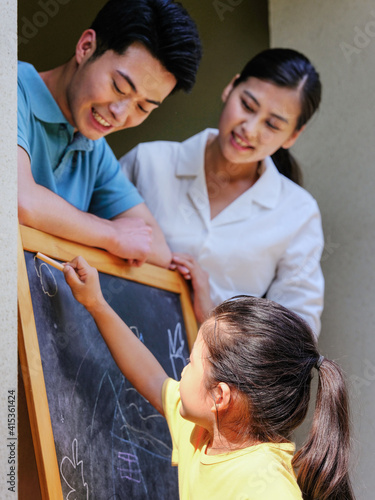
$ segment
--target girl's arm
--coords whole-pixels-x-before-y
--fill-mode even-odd
[[[91,314],[115,361],[121,371],[142,396],[146,398],[160,413],[164,415],[162,404],[162,387],[165,380],[168,376],[160,364],[149,350],[133,333],[117,314],[113,310],[105,300],[101,291],[97,270],[89,265],[82,257],[77,257],[69,263],[65,265],[64,272],[66,280],[72,291],[74,296],[87,310]]]

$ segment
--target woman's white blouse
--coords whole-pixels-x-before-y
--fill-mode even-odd
[[[207,129],[181,143],[162,141],[141,144],[122,157],[120,162],[126,175],[135,185],[159,224],[172,251],[190,253],[209,274],[211,297],[215,305],[235,295],[246,294],[260,297],[264,296],[281,304],[302,316],[311,326],[317,336],[320,331],[320,317],[323,306],[324,281],[320,266],[320,259],[324,244],[320,213],[316,202],[309,193],[279,173],[270,157],[265,159],[261,176],[254,185],[211,220],[204,168],[204,157],[207,140],[211,134],[217,134],[216,129]],[[209,187],[217,189],[218,196],[227,181],[223,178],[221,183]]]

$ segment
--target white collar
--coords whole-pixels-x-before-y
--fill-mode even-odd
[[[182,176],[194,178],[204,174],[204,165],[205,149],[209,135],[217,135],[217,129],[208,128],[184,141],[180,149],[176,167],[176,177]],[[282,178],[271,157],[267,157],[263,162],[263,172],[257,182],[242,195],[247,199],[267,208],[274,208],[277,204],[280,196],[282,184]]]

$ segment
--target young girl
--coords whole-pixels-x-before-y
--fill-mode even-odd
[[[174,255],[173,263],[192,284],[194,295],[194,307],[198,321],[203,322],[212,307],[235,295],[244,294],[270,298],[299,314],[311,325],[315,334],[319,335],[324,283],[320,267],[323,238],[319,209],[315,201],[306,191],[285,176],[298,180],[288,157],[288,150],[295,142],[320,103],[321,87],[319,76],[310,62],[304,55],[289,49],[269,49],[255,56],[224,90],[222,96],[224,104],[217,129],[207,129],[181,143],[164,141],[141,144],[120,159],[124,172],[135,185],[159,224]]]
[[[64,273],[76,299],[91,313],[119,368],[136,389],[167,419],[173,442],[172,464],[179,466],[179,491],[181,500],[266,500],[319,499],[352,500],[353,496],[348,476],[349,431],[347,395],[340,369],[334,362],[320,356],[311,330],[303,320],[285,308],[267,299],[242,296],[227,301],[216,307],[200,329],[187,366],[183,370],[180,382],[170,379],[146,346],[136,337],[105,301],[101,292],[97,273],[81,256],[65,266]],[[315,369],[319,378],[318,392],[312,430],[305,446],[293,456],[295,447],[288,439],[291,433],[305,418],[310,396],[310,383]]]

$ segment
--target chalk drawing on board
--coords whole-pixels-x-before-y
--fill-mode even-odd
[[[139,332],[138,328],[135,326],[129,326],[130,330],[135,334],[142,343],[144,343],[144,339],[143,334]]]
[[[73,400],[76,387],[79,375],[82,367],[92,347],[93,347],[93,343],[91,343],[89,347],[83,357],[78,368],[75,378],[74,383],[72,390],[70,401],[72,402]]]
[[[82,306],[76,303],[65,281],[63,273],[45,265],[42,270],[34,258],[35,253],[25,251],[25,255],[48,399],[58,466],[65,459],[60,474],[64,499],[87,498],[86,484],[89,491],[89,500],[102,500],[130,498],[141,498],[178,500],[177,471],[170,466],[172,446],[166,422],[147,401],[140,396],[117,368],[92,318]],[[134,334],[153,351],[169,376],[179,378],[183,362],[188,357],[187,340],[181,342],[180,334],[185,332],[179,294],[174,293],[132,281],[126,284],[123,297],[122,278],[99,273],[104,291],[114,279],[116,287],[111,285],[111,304],[115,311],[129,323]],[[83,466],[83,477],[78,485],[70,474],[80,473]],[[74,438],[78,445],[74,458],[71,450]],[[73,490],[83,489],[79,497]],[[180,351],[184,344],[185,350],[182,357]],[[104,375],[103,382],[99,392],[100,382]]]
[[[89,489],[87,483],[85,482],[83,468],[83,461],[78,459],[78,442],[76,438],[72,441],[72,460],[68,456],[64,456],[60,465],[60,470],[61,476],[70,490],[66,497],[66,500],[85,499],[89,500]]]
[[[135,455],[129,453],[119,452],[117,457],[124,462],[124,466],[120,467],[119,468],[121,478],[125,478],[138,483],[142,482],[139,477],[139,473],[140,473],[138,457]]]
[[[137,479],[136,483],[141,483],[146,493],[147,493],[147,487],[146,482],[138,463],[138,457],[136,453],[136,448],[133,444],[129,430],[126,424],[126,419],[120,405],[119,399],[120,395],[125,387],[125,377],[123,377],[118,391],[117,393],[110,374],[106,371],[103,375],[98,388],[91,422],[91,431],[95,427],[94,422],[103,384],[107,382],[111,388],[114,399],[114,410],[112,418],[111,432],[112,440],[112,458],[114,456],[122,462],[125,460],[121,457],[124,457],[126,453],[130,456],[135,457],[132,463],[132,476],[123,474],[122,471],[123,465],[118,466],[112,459],[112,471],[113,477],[117,477],[116,470],[120,473],[119,478],[127,480],[132,480],[135,476]],[[116,415],[119,411],[121,415],[121,421],[125,423],[122,429],[126,434],[126,439],[121,440],[127,445],[121,447],[121,451],[119,449],[118,443],[114,444],[116,440],[116,436],[114,432],[114,428],[116,419]],[[110,399],[107,394],[107,401]],[[120,455],[121,452],[124,455]]]
[[[169,350],[169,355],[172,366],[175,380],[178,380],[176,365],[176,360],[180,360],[185,367],[186,363],[186,357],[184,356],[185,342],[183,338],[182,332],[181,323],[177,323],[173,336],[172,335],[172,331],[168,328]]]
[[[110,374],[106,371],[103,375],[97,391],[96,399],[91,419],[91,428],[93,430],[96,411],[101,392],[101,389],[105,381],[109,384],[112,389],[114,400],[114,408],[113,421],[119,417],[121,422],[120,430],[126,432],[127,438],[126,440],[113,431],[112,426],[112,436],[122,442],[131,444],[134,448],[132,454],[136,454],[135,449],[138,447],[158,458],[170,460],[171,448],[161,439],[157,439],[157,423],[164,422],[165,418],[155,410],[146,399],[141,396],[133,387],[126,387],[124,383],[126,378],[124,376],[119,390],[117,394]],[[155,412],[150,415],[143,416],[142,405],[130,401],[123,410],[119,400],[120,394],[125,390],[127,400],[132,393],[136,394],[136,400],[140,400]],[[128,413],[132,417],[132,421],[137,422],[137,426],[130,423],[127,417]]]
[[[41,262],[35,255],[34,258],[34,267],[41,284],[43,292],[50,297],[54,297],[58,292],[58,288],[56,280],[49,266],[45,262]]]

